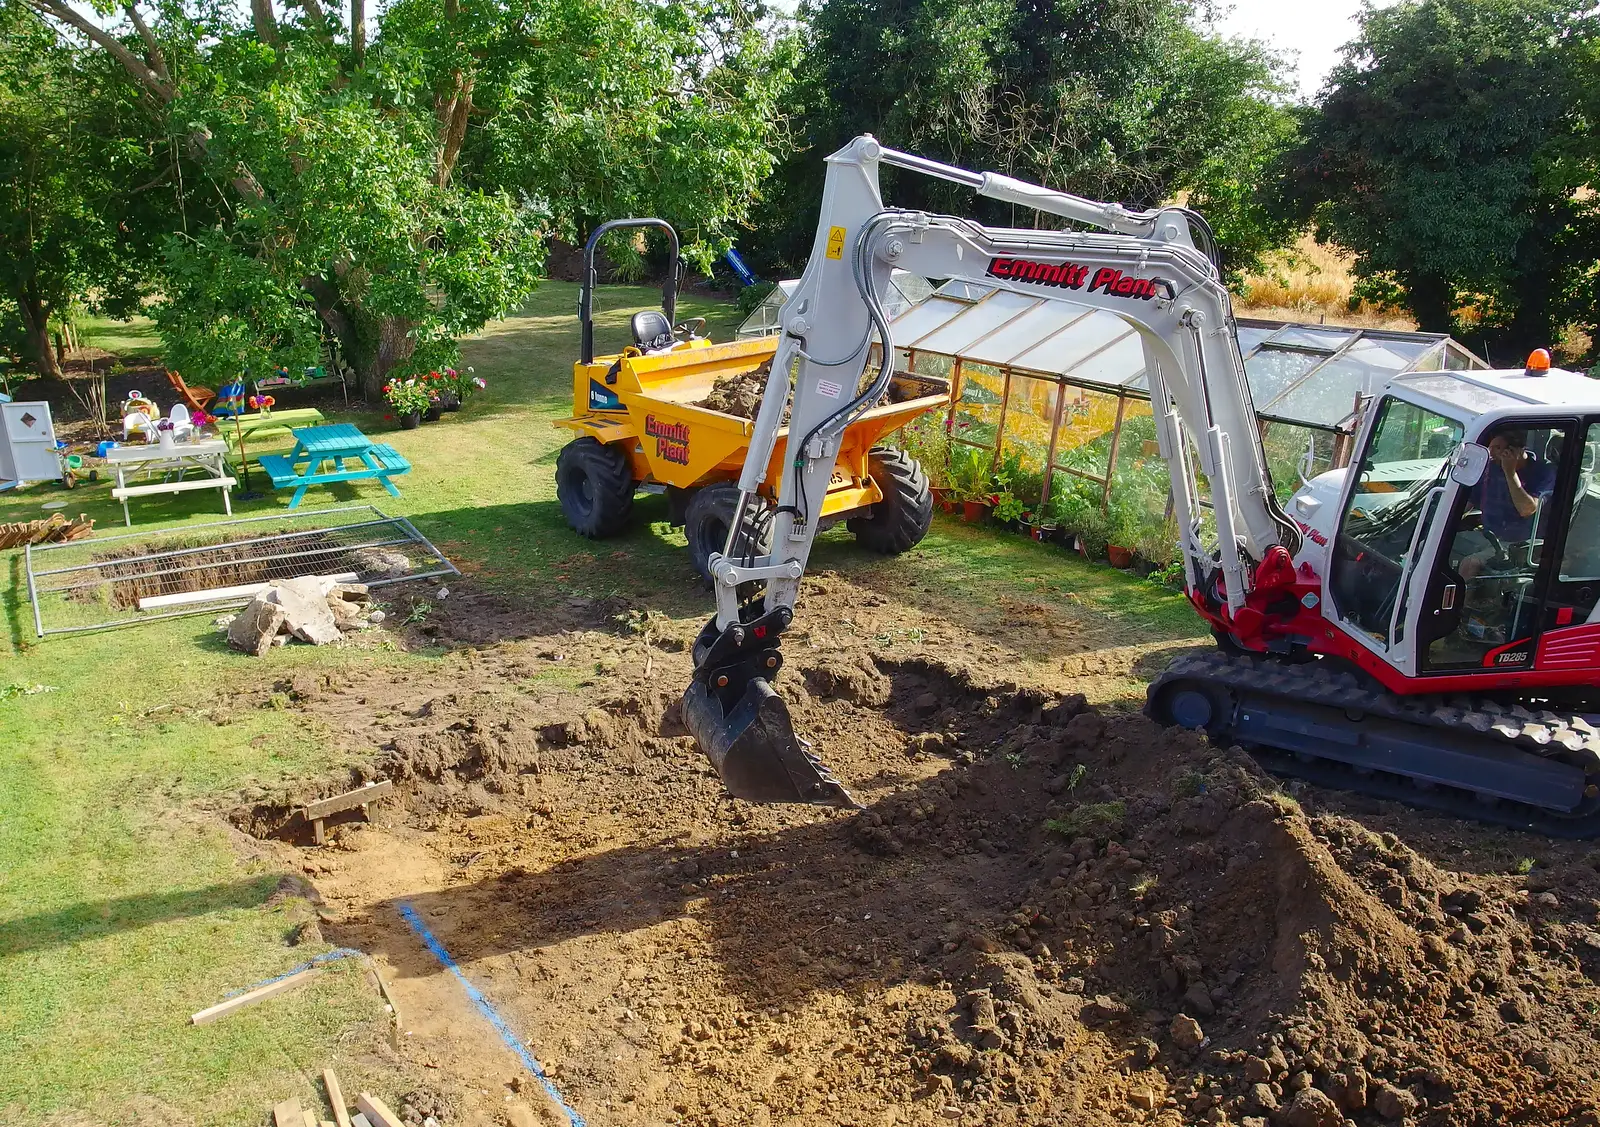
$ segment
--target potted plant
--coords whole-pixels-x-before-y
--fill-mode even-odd
[[[1107,547],[1106,531],[1108,524],[1106,517],[1097,507],[1093,507],[1084,516],[1078,524],[1077,533],[1079,551],[1086,559],[1097,561],[1105,558]]]
[[[188,433],[190,443],[198,443],[205,440],[203,433],[203,428],[213,425],[217,422],[217,418],[203,411],[195,411],[191,410],[190,415],[191,428]]]
[[[270,395],[257,394],[249,397],[248,404],[250,408],[259,412],[263,415],[270,415],[272,409],[275,404],[275,398]]]
[[[1003,489],[993,496],[993,505],[992,514],[996,521],[1008,526],[1017,526],[1026,517],[1028,510],[1023,500],[1007,489]]]
[[[443,387],[440,393],[440,399],[443,410],[449,412],[459,410],[472,395],[486,388],[486,381],[474,374],[473,368],[469,367],[463,371],[451,368],[443,370]]]
[[[1108,508],[1105,532],[1107,539],[1107,554],[1112,565],[1120,569],[1132,567],[1135,547],[1139,538],[1139,522],[1137,513],[1125,498],[1113,498]]]
[[[423,413],[429,409],[430,399],[427,391],[414,376],[390,381],[383,389],[384,397],[403,429],[415,429],[420,425]]]
[[[981,520],[992,502],[992,481],[989,468],[990,456],[987,451],[971,447],[963,447],[957,452],[952,452],[950,464],[950,495],[961,504],[963,519],[969,523]]]

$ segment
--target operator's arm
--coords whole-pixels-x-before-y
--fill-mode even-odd
[[[1522,518],[1532,517],[1539,507],[1539,500],[1529,493],[1521,481],[1518,470],[1517,460],[1506,458],[1500,462],[1506,478],[1509,495],[1514,507]]]

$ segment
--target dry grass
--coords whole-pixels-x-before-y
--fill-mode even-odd
[[[1351,309],[1354,280],[1349,268],[1351,259],[1336,248],[1318,243],[1307,233],[1291,248],[1273,257],[1264,272],[1247,276],[1236,292],[1236,309],[1241,315],[1266,319],[1337,324],[1356,327],[1413,330],[1416,323],[1402,311],[1377,307],[1363,302]]]

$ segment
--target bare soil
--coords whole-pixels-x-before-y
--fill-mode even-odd
[[[807,580],[801,617],[849,617],[857,632],[796,632],[781,685],[800,731],[855,792],[861,812],[751,806],[727,800],[676,715],[696,621],[671,621],[577,599],[533,611],[461,589],[405,642],[446,648],[430,681],[378,668],[341,684],[301,674],[262,694],[261,704],[300,709],[361,759],[354,777],[325,780],[324,794],[376,776],[395,779],[400,798],[366,823],[353,811],[319,850],[290,809],[310,795],[252,795],[231,817],[304,874],[321,896],[324,937],[373,952],[386,967],[401,1008],[400,1054],[447,1125],[566,1122],[397,916],[410,903],[592,1125],[1175,1123],[1600,1124],[1595,1016],[1600,1010],[1600,857],[1583,844],[1552,842],[1269,779],[1244,752],[1157,727],[1125,706],[1091,704],[1104,666],[1078,654],[1069,673],[1024,675],[997,643],[945,622],[921,621],[922,644],[888,651],[869,640],[903,630],[915,612],[832,577]]]

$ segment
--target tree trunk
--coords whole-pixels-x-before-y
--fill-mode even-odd
[[[385,317],[377,321],[377,346],[369,364],[358,369],[364,395],[370,403],[382,399],[382,388],[392,370],[398,365],[409,359],[415,350],[415,340],[411,333],[416,324],[407,318]]]
[[[350,31],[351,53],[353,64],[358,69],[363,66],[366,43],[365,0],[350,0],[350,15],[351,27]]]
[[[1407,305],[1417,320],[1419,330],[1434,333],[1452,333],[1454,329],[1455,290],[1445,279],[1434,276],[1418,276],[1404,279]]]
[[[24,357],[42,377],[62,379],[62,370],[53,346],[48,326],[49,310],[41,300],[24,288],[16,295],[24,331]]]

